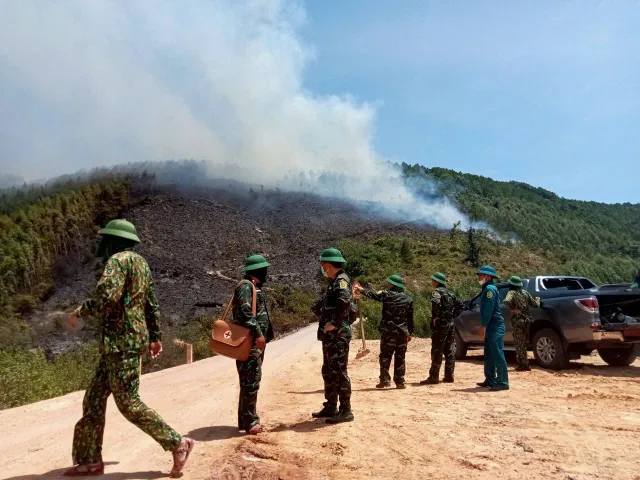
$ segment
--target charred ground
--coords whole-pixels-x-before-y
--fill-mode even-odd
[[[206,188],[162,187],[151,196],[134,199],[125,217],[136,224],[142,242],[137,249],[148,261],[152,270],[165,326],[178,327],[204,315],[219,313],[221,306],[227,302],[235,280],[241,278],[240,270],[246,256],[255,252],[265,255],[272,264],[269,281],[274,289],[289,286],[310,296],[318,295],[323,285],[317,260],[321,250],[349,237],[365,240],[380,233],[409,235],[436,231],[430,228],[383,220],[374,213],[347,203],[312,195],[269,191],[259,192],[247,186],[227,185],[226,188]],[[63,314],[82,302],[90,294],[100,269],[92,255],[95,238],[86,236],[73,254],[59,260],[54,267],[55,290],[51,297],[30,318],[30,322],[38,332],[39,344],[48,351],[60,351],[73,344],[91,337],[91,332],[83,331],[72,335],[60,328]]]

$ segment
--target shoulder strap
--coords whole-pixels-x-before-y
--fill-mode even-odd
[[[257,290],[255,285],[252,281],[245,279],[243,279],[240,283],[249,283],[252,289],[252,316],[255,317],[257,312]]]
[[[257,291],[256,287],[253,282],[250,282],[252,287],[252,314],[254,318],[255,318],[257,311]]]
[[[221,320],[226,320],[231,310],[233,303],[233,302],[235,295],[235,290],[232,294],[231,298],[227,305],[221,318]]]

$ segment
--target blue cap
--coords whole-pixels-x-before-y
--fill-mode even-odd
[[[492,266],[488,265],[485,265],[480,268],[476,273],[476,274],[481,275],[479,274],[489,275],[495,278],[499,278],[495,270]]]

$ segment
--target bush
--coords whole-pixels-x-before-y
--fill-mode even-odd
[[[311,311],[311,307],[315,299],[311,293],[300,290],[288,284],[274,284],[268,292],[271,308],[270,314],[272,323],[277,335],[281,335],[305,326],[314,321],[315,317]]]
[[[95,372],[99,356],[96,343],[89,343],[73,349],[57,357],[51,362],[47,360],[44,353],[41,349],[27,350],[0,350],[0,409],[11,408],[85,389],[88,385]]]

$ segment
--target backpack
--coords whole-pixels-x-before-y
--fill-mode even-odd
[[[458,301],[453,293],[447,290],[446,292],[441,295],[441,300],[442,304],[441,307],[441,311],[446,312],[451,312],[452,317],[451,315],[450,319],[454,319],[460,315],[463,309],[462,304]]]

